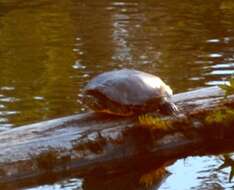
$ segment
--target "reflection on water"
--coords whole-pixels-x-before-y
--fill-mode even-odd
[[[191,157],[184,159],[179,160],[171,166],[167,167],[169,175],[165,176],[161,183],[153,185],[150,189],[153,190],[193,190],[224,190],[233,189],[234,185],[234,182],[228,182],[228,178],[230,173],[231,168],[227,168],[220,170],[216,170],[223,162],[218,157],[212,156],[210,157]],[[43,189],[50,190],[54,189],[59,190],[71,190],[75,189],[80,190],[94,190],[92,189],[101,190],[107,190],[111,189],[116,190],[148,190],[148,188],[139,184],[139,175],[143,174],[136,171],[119,176],[115,176],[115,178],[110,178],[106,177],[102,178],[87,180],[82,181],[81,179],[73,178],[69,180],[64,180],[53,185],[45,185],[34,188],[27,188],[27,190],[36,190]]]
[[[56,184],[52,186],[48,185],[44,185],[33,188],[27,188],[27,190],[83,190],[82,185],[82,180],[74,178],[71,179],[62,181],[61,182]]]
[[[230,170],[229,169],[225,169],[220,172],[216,170],[222,163],[220,160],[215,157],[191,157],[193,158],[188,158],[184,160],[180,160],[176,162],[173,166],[169,167],[168,170],[173,173],[172,175],[167,178],[165,183],[158,189],[161,190],[173,189],[188,190],[192,189],[197,190],[213,190],[232,189],[234,183],[227,183]]]
[[[17,0],[1,0],[0,6],[0,131],[7,130],[12,127],[79,112],[84,109],[80,99],[85,82],[98,73],[115,68],[129,67],[139,69],[159,75],[177,92],[213,85],[223,84],[234,72],[234,2],[229,0],[185,1],[175,0],[171,1],[155,0],[132,0],[114,1],[104,0],[94,1],[90,0],[82,1],[69,0],[65,1],[59,0],[55,2],[50,0],[27,1]],[[172,189],[173,184],[169,183],[174,178],[169,178],[167,189]],[[200,182],[196,181],[189,186],[196,185]],[[198,169],[196,173],[202,172]],[[207,173],[211,174],[209,168]],[[189,169],[194,169],[192,165]]]

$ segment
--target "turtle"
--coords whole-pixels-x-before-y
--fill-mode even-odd
[[[96,112],[106,113],[114,115],[123,116],[127,116],[138,115],[144,113],[151,112],[155,112],[164,115],[168,115],[175,114],[179,111],[177,107],[170,99],[173,93],[171,88],[167,85],[157,76],[141,71],[133,69],[122,69],[118,70],[115,70],[102,73],[90,80],[84,88],[84,103],[92,110]]]

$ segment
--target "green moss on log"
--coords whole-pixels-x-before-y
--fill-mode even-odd
[[[161,130],[166,131],[172,128],[172,124],[171,121],[167,120],[164,119],[164,120],[157,116],[156,116],[145,114],[138,116],[138,120],[140,125],[147,128],[152,129],[157,129]]]
[[[231,95],[234,94],[234,77],[233,77],[231,78],[230,78],[228,82],[226,83],[228,84],[224,84],[218,86],[223,90],[224,90],[225,94],[225,96]]]
[[[224,109],[222,109],[213,111],[206,116],[205,119],[205,123],[208,125],[213,125],[228,126],[234,122],[234,109],[228,108]]]

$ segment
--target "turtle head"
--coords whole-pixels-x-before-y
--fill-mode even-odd
[[[160,110],[159,112],[164,115],[175,115],[179,114],[179,110],[178,108],[174,103],[167,100],[164,101],[163,100],[161,104],[160,102],[159,110]]]

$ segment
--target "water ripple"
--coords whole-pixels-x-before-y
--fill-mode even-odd
[[[0,116],[8,116],[15,115],[21,112],[18,111],[0,111]]]
[[[0,100],[0,102],[6,102],[11,103],[19,101],[19,98],[11,97],[1,97]]]

